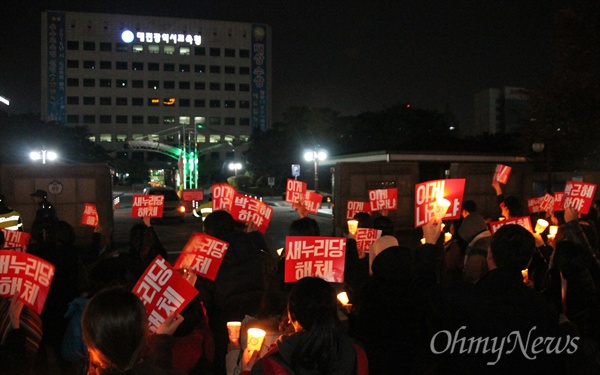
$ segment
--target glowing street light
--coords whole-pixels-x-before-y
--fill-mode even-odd
[[[39,151],[31,151],[29,155],[31,160],[37,161],[38,160],[42,160],[42,164],[46,164],[46,161],[53,161],[57,159],[58,158],[58,154],[56,152],[52,151],[45,150],[41,150]]]
[[[229,170],[233,170],[234,171],[234,175],[237,176],[237,171],[242,169],[242,164],[238,162],[230,162],[228,166]]]
[[[314,161],[314,171],[315,193],[318,193],[318,160],[322,161],[327,158],[327,154],[325,150],[318,150],[315,146],[315,150],[306,150],[304,155],[305,160],[310,161]]]

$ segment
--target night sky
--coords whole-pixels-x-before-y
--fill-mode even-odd
[[[367,111],[378,111],[399,102],[410,102],[413,107],[443,111],[448,104],[462,124],[472,123],[473,95],[484,88],[509,86],[530,87],[539,82],[552,68],[554,20],[558,0],[493,0],[337,1],[239,0],[137,1],[117,0],[89,1],[5,1],[0,8],[0,94],[12,100],[8,114],[40,112],[40,24],[42,9],[167,16],[232,21],[266,23],[272,27],[272,100],[275,120],[281,120],[281,113],[291,106],[330,107],[344,115],[353,115]]]

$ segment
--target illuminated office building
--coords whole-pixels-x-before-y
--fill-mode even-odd
[[[170,146],[192,150],[216,164],[238,158],[252,131],[257,129],[266,130],[269,126],[271,110],[270,100],[271,64],[270,27],[263,24],[127,15],[48,11],[42,14],[42,118],[46,121],[55,121],[70,126],[84,125],[89,128],[92,140],[118,155],[130,157],[131,149],[147,150],[154,144],[160,150],[167,150]]]

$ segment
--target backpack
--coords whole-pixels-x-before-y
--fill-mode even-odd
[[[261,362],[262,364],[262,370],[265,375],[292,375],[295,373],[284,362],[275,345],[273,348],[266,353]],[[355,350],[357,362],[356,371],[356,375],[368,375],[368,360],[365,352],[358,344],[353,342],[352,344]]]

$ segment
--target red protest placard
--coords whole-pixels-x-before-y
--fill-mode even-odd
[[[308,213],[312,214],[317,215],[322,202],[323,196],[317,193],[309,191],[307,191],[304,196],[304,198],[302,201],[302,205],[306,208]]]
[[[147,217],[154,218],[158,218],[162,217],[163,211],[164,199],[164,195],[137,195],[137,194],[133,196],[132,205],[132,217],[137,217],[142,218]]]
[[[296,282],[304,277],[313,276],[318,276],[329,282],[338,282],[340,283],[344,281],[344,265],[345,257],[346,239],[338,237],[296,236],[286,236],[285,269],[285,282]]]
[[[596,189],[596,184],[576,181],[567,181],[565,186],[563,202],[563,208],[574,208],[578,213],[587,214],[593,202]]]
[[[369,228],[358,228],[356,234],[355,239],[357,243],[357,247],[358,249],[368,253],[370,249],[371,244],[377,240],[381,235],[382,231],[380,230]]]
[[[27,246],[30,238],[30,234],[28,233],[15,230],[9,230],[2,228],[0,228],[4,235],[4,243],[2,249],[12,250],[26,252]]]
[[[351,219],[358,213],[363,212],[371,214],[371,211],[369,202],[357,201],[349,200],[347,203],[346,219],[350,220]]]
[[[195,201],[202,201],[204,198],[204,191],[201,189],[187,189],[182,191],[182,198],[183,200],[188,202]]]
[[[261,233],[265,233],[272,217],[273,209],[267,204],[259,200],[242,194],[236,193],[232,205],[230,213],[235,220],[253,224]]]
[[[232,203],[236,193],[236,190],[231,185],[224,183],[215,184],[211,187],[212,205],[213,211],[222,210],[230,211]]]
[[[528,212],[531,213],[536,213],[540,212],[540,206],[541,202],[543,199],[543,197],[536,197],[534,198],[528,198],[527,201]]]
[[[372,212],[384,210],[397,210],[398,200],[398,188],[387,188],[385,189],[379,189],[369,190],[369,198],[370,208]]]
[[[51,285],[55,269],[54,265],[45,260],[30,254],[8,250],[0,250],[0,287],[0,296],[8,297],[18,294],[18,299],[38,314],[41,314]]]
[[[285,201],[291,203],[298,203],[302,201],[304,197],[307,190],[307,184],[304,182],[298,180],[288,179],[286,186],[286,197]]]
[[[552,213],[554,210],[554,196],[548,193],[546,193],[542,198],[539,207],[540,211],[542,211]]]
[[[84,203],[84,210],[82,215],[81,224],[89,226],[96,227],[98,222],[98,217],[96,207],[94,204],[88,203]]]
[[[511,170],[512,168],[508,166],[500,164],[497,164],[496,167],[494,175],[493,180],[503,184],[507,184]]]
[[[420,183],[415,186],[415,228],[421,227],[428,222],[432,218],[437,198],[443,198],[449,201],[451,204],[442,220],[454,220],[460,218],[466,179],[443,179],[441,180],[434,180]]]
[[[510,224],[515,224],[520,225],[531,232],[533,231],[531,220],[529,216],[523,216],[525,217],[520,217],[507,220],[491,222],[490,225],[490,230],[493,235],[500,227]]]
[[[146,309],[148,316],[149,331],[153,334],[169,315],[173,313],[177,314],[181,312],[190,301],[198,294],[198,290],[193,286],[182,276],[178,273],[159,255],[154,260],[148,267],[138,281],[133,289],[133,293],[137,295],[142,301]]]
[[[216,238],[203,233],[193,233],[184,247],[175,264],[175,269],[187,268],[188,270],[192,271],[201,276],[211,280],[215,279],[228,247],[228,243]]]
[[[554,195],[554,211],[564,211],[564,201],[563,203],[564,197],[564,192],[555,192]]]

